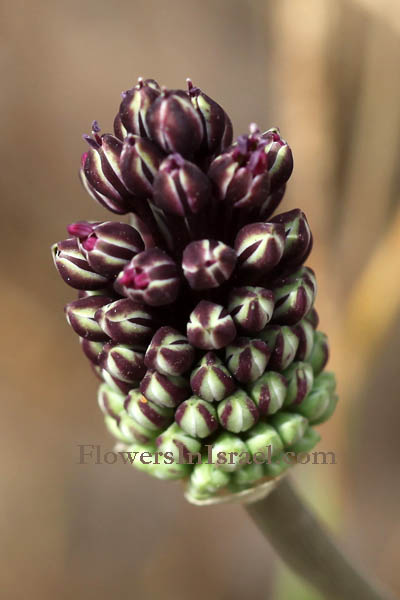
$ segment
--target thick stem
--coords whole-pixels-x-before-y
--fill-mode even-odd
[[[286,477],[267,497],[257,502],[245,506],[253,520],[288,566],[310,583],[327,599],[344,600],[395,600],[395,596],[388,591],[382,589],[378,583],[373,581],[344,555],[318,520],[297,494]]]

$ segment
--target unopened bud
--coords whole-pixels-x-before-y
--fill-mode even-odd
[[[232,319],[224,307],[202,299],[191,314],[189,322],[187,326],[187,333],[189,341],[195,347],[206,350],[220,349],[232,342],[236,335],[236,330]]]
[[[184,249],[182,264],[184,275],[192,289],[200,290],[216,288],[229,279],[232,274],[236,264],[236,255],[234,250],[225,244],[219,241],[205,239],[192,242]]]

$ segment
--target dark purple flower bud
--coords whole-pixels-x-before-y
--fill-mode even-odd
[[[214,183],[218,194],[219,200],[236,209],[243,210],[247,212],[260,207],[268,195],[270,188],[270,177],[268,171],[268,160],[264,148],[266,142],[261,139],[258,128],[252,125],[248,136],[240,136],[228,150],[214,159],[210,166],[208,174],[210,178]]]
[[[259,419],[259,413],[257,407],[245,391],[238,389],[238,390],[218,404],[218,418],[220,423],[223,428],[231,432],[236,433],[247,431],[257,423]]]
[[[147,139],[142,138],[136,135],[128,134],[124,141],[120,159],[120,165],[122,177],[126,186],[130,191],[137,202],[145,202],[153,197],[153,182],[159,168],[165,156],[165,155],[154,143]]]
[[[193,106],[189,97],[184,91],[178,90],[164,90],[161,94],[150,107],[147,114],[147,125],[150,136],[165,152],[170,153],[176,152],[186,157],[190,157],[196,153],[203,139],[203,128],[201,119]]]
[[[287,394],[285,399],[284,406],[293,406],[301,404],[312,389],[314,380],[313,370],[310,364],[306,362],[298,362],[296,361],[290,365],[290,367],[283,372],[283,374],[288,382]]]
[[[259,216],[258,220],[263,221],[267,221],[279,205],[283,199],[286,189],[286,184],[275,190],[270,192],[261,206],[259,212]]]
[[[295,359],[299,361],[304,361],[308,360],[312,350],[314,343],[314,329],[311,323],[304,318],[298,323],[293,327],[293,331],[297,336],[299,340],[299,344]]]
[[[137,302],[143,303],[153,306],[159,306],[169,304],[175,301],[179,292],[180,282],[178,268],[174,261],[162,250],[158,248],[151,248],[135,256],[131,261],[118,276],[114,285],[117,292]]]
[[[274,306],[274,297],[271,291],[261,287],[253,287],[247,286],[233,289],[230,295],[228,309],[237,327],[245,332],[254,334],[263,330],[272,317]]]
[[[119,113],[118,112],[114,120],[113,126],[114,130],[114,134],[119,140],[124,141],[124,138],[128,135],[128,131],[122,123],[121,118]]]
[[[127,414],[142,426],[151,431],[153,431],[157,434],[164,430],[173,421],[173,409],[158,405],[152,402],[142,395],[139,389],[134,389],[129,392],[124,404]]]
[[[81,252],[77,240],[73,238],[71,238],[54,244],[51,249],[54,263],[63,280],[69,285],[74,288],[82,290],[94,290],[103,288],[108,285],[109,279],[103,275],[95,272]]]
[[[152,79],[143,80],[140,76],[138,79],[138,84],[131,89],[123,93],[123,99],[120,106],[119,113],[120,121],[124,128],[128,133],[135,134],[142,137],[149,137],[149,133],[146,119],[150,107],[160,95],[161,92],[158,83]],[[118,133],[120,131],[119,122],[117,124]]]
[[[120,160],[123,144],[119,139],[110,134],[99,135],[100,129],[95,120],[92,126],[92,137],[88,136],[84,136],[89,145],[89,149],[82,157],[82,164],[81,177],[83,185],[92,197],[102,205],[111,211],[118,214],[124,214],[134,209],[132,194],[127,188],[123,181],[120,166]]]
[[[189,322],[187,326],[187,333],[189,341],[195,347],[206,350],[220,349],[231,343],[236,336],[236,330],[233,320],[224,307],[202,299],[191,313]]]
[[[97,290],[79,290],[78,293],[78,299],[87,298],[93,296],[106,296],[112,298],[115,294],[115,298],[116,297],[115,293],[112,287],[110,288],[104,288]]]
[[[107,384],[103,383],[98,390],[98,404],[103,414],[111,416],[113,418],[118,420],[125,412],[124,404],[125,400],[125,395],[118,392],[108,386]]]
[[[136,349],[144,349],[147,345],[156,328],[156,321],[152,312],[147,306],[134,302],[129,299],[121,299],[104,306],[97,311],[95,317],[103,331],[115,342],[130,345]]]
[[[253,382],[259,378],[264,372],[268,363],[271,354],[271,350],[265,342],[259,339],[252,339],[243,337],[237,339],[226,348],[226,364],[229,370],[237,380],[243,383]]]
[[[128,345],[119,344],[112,342],[105,344],[99,363],[101,367],[106,370],[114,377],[124,382],[133,384],[142,379],[146,371],[143,354],[136,351]]]
[[[265,223],[253,223],[243,227],[238,233],[236,237],[234,246],[238,259],[238,266],[241,272],[254,279],[258,280],[271,271],[281,260],[284,250],[285,238],[283,226],[279,224]]]
[[[150,368],[146,373],[140,384],[140,391],[145,397],[158,405],[168,407],[176,407],[183,401],[190,396],[190,389],[189,382],[184,377],[178,376],[164,375]]]
[[[175,421],[186,433],[195,438],[206,438],[218,429],[218,423],[216,411],[212,404],[195,396],[192,397],[180,404],[175,413]]]
[[[318,331],[314,333],[314,342],[312,350],[308,359],[313,369],[315,377],[323,370],[327,363],[329,359],[329,350],[328,339],[325,333]]]
[[[221,106],[203,92],[197,87],[193,86],[192,82],[188,79],[188,88],[192,104],[200,116],[203,126],[203,137],[202,150],[209,155],[220,153],[232,143],[232,124],[230,118]]]
[[[145,363],[148,368],[156,370],[162,374],[176,376],[182,374],[190,368],[194,360],[195,354],[194,348],[191,346],[186,337],[171,327],[166,326],[159,328],[152,339],[145,356]]]
[[[314,329],[314,330],[318,328],[319,322],[319,317],[317,311],[313,307],[309,312],[304,318],[304,320],[305,320],[311,324]]]
[[[105,276],[110,277],[117,275],[122,268],[129,262],[134,255],[144,250],[144,243],[138,231],[128,224],[110,221],[102,223],[92,223],[83,221],[69,225],[67,229],[70,234],[78,238],[79,247],[91,267],[97,272]]]
[[[96,341],[92,341],[84,338],[80,338],[80,341],[82,349],[87,358],[95,365],[99,365],[100,355],[102,351],[104,346],[103,342]]]
[[[182,267],[184,275],[192,289],[200,290],[216,288],[229,279],[233,272],[236,264],[236,254],[234,250],[222,242],[213,240],[206,239],[192,242],[186,247],[183,253]]]
[[[258,408],[260,415],[267,416],[275,413],[282,408],[287,393],[288,383],[286,379],[282,374],[268,370],[257,380],[248,387],[248,392]]]
[[[266,144],[264,150],[267,156],[268,166],[271,182],[271,191],[275,191],[288,181],[293,169],[293,159],[291,150],[286,141],[281,138],[279,129],[273,128],[262,134],[261,139],[265,140]]]
[[[272,321],[281,324],[293,325],[299,322],[310,310],[313,304],[316,293],[316,283],[315,276],[312,270],[305,266],[291,275],[280,280],[273,289],[275,300],[275,307]]]
[[[212,352],[208,352],[202,359],[199,366],[192,373],[190,379],[191,387],[195,395],[209,402],[218,402],[233,393],[236,387],[235,381],[220,359]]]
[[[299,338],[289,326],[272,326],[268,325],[266,329],[259,333],[259,337],[267,343],[272,352],[268,365],[269,369],[281,371],[287,368],[293,361],[297,352],[299,344]]]
[[[282,260],[282,265],[294,267],[303,264],[311,252],[312,246],[312,234],[308,222],[304,213],[298,208],[276,216],[271,219],[271,223],[278,223],[283,225],[285,230],[285,245]]]
[[[103,296],[91,296],[71,302],[65,306],[66,319],[69,324],[80,337],[94,341],[107,341],[109,338],[100,327],[95,318],[95,314],[99,308],[113,301],[111,298]]]
[[[211,185],[207,176],[193,163],[186,160],[179,154],[175,153],[166,158],[162,163],[156,176],[154,182],[153,200],[156,205],[167,213],[177,215],[183,217],[197,213],[204,209],[209,202],[211,197]]]

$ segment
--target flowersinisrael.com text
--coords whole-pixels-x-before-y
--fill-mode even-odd
[[[248,464],[272,464],[276,458],[272,454],[272,449],[271,445],[265,446],[265,451],[258,451],[252,455],[247,452],[213,452],[213,445],[206,445],[207,453],[205,454],[188,452],[183,445],[177,441],[178,457],[172,451],[160,452],[154,452],[138,450],[109,450],[103,451],[101,445],[87,444],[79,444],[79,457],[78,464],[104,464],[111,465],[119,462],[125,464],[133,464],[138,461],[145,465],[150,464],[198,464],[203,462],[217,466],[238,463],[243,465]],[[314,451],[310,453],[304,452],[297,454],[293,452],[286,452],[279,457],[289,464],[296,462],[300,464],[337,464],[335,452]]]

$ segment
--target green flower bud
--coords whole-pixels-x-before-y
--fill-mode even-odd
[[[222,427],[234,433],[237,433],[245,431],[251,428],[259,419],[259,414],[256,406],[246,393],[245,391],[239,389],[235,392],[226,398],[218,404],[218,415],[219,421]]]
[[[274,306],[274,297],[271,291],[264,288],[247,286],[245,287],[232,289],[229,299],[228,311],[231,315],[237,327],[248,333],[255,334],[263,330],[272,317]]]
[[[107,428],[112,435],[119,440],[127,444],[131,444],[137,442],[141,444],[147,444],[154,438],[155,433],[143,427],[130,417],[126,415],[117,420],[108,415],[105,418],[105,423]]]
[[[314,343],[314,329],[311,323],[304,318],[298,323],[293,327],[293,331],[297,336],[299,340],[299,344],[295,358],[296,360],[301,361],[306,361],[310,356]]]
[[[284,406],[296,406],[301,405],[304,400],[312,389],[314,377],[312,368],[310,364],[305,362],[294,362],[283,374],[288,382],[288,388]]]
[[[195,356],[194,348],[188,342],[187,338],[171,327],[165,326],[159,329],[153,337],[145,355],[145,363],[148,368],[157,370],[160,374],[176,376],[181,375],[191,367]]]
[[[184,478],[189,476],[193,467],[189,464],[181,463],[166,464],[168,463],[159,462],[161,463],[152,465],[151,475],[161,480],[175,480]]]
[[[311,424],[316,420],[318,420],[326,411],[330,403],[330,398],[333,393],[325,387],[314,386],[311,391],[302,402],[300,406],[296,407],[296,411],[298,412],[307,418]]]
[[[237,380],[243,383],[247,383],[257,380],[264,372],[268,363],[271,353],[269,346],[263,341],[259,339],[252,339],[244,338],[238,338],[230,345],[225,349],[227,367]]]
[[[212,404],[193,395],[192,397],[180,404],[175,413],[175,419],[179,426],[187,433],[193,437],[198,438],[206,438],[218,428],[217,414],[215,409]]]
[[[177,423],[172,423],[156,440],[158,450],[163,452],[165,458],[166,453],[170,453],[171,457],[176,462],[182,462],[188,460],[189,456],[189,453],[194,454],[200,452],[201,448],[201,444],[200,440],[194,438],[185,432]]]
[[[325,388],[332,392],[336,391],[336,380],[334,372],[322,372],[314,378],[314,388]]]
[[[291,445],[290,450],[296,454],[306,453],[313,449],[316,445],[321,439],[321,437],[318,432],[316,432],[312,427],[308,427],[302,438],[292,446]]]
[[[284,371],[293,361],[297,352],[299,344],[299,338],[289,326],[272,326],[268,325],[266,329],[259,333],[258,337],[267,343],[272,352],[268,364],[268,368],[278,371]]]
[[[189,495],[197,499],[204,499],[214,495],[220,490],[224,488],[229,484],[230,478],[228,473],[204,461],[203,463],[195,465],[191,475],[189,487]]]
[[[147,399],[158,405],[168,407],[176,407],[190,395],[190,389],[188,381],[184,378],[179,376],[164,375],[150,368],[140,383],[140,391]]]
[[[219,402],[232,393],[235,389],[236,385],[233,378],[221,361],[213,352],[208,352],[201,361],[199,366],[191,373],[190,383],[194,394],[209,402]]]
[[[307,314],[304,318],[305,321],[309,322],[312,326],[314,330],[316,330],[319,324],[319,317],[317,311],[313,307]]]
[[[112,302],[111,298],[104,296],[89,296],[69,303],[65,307],[66,318],[68,323],[80,337],[94,341],[107,341],[108,337],[100,327],[95,318],[96,311],[103,306]]]
[[[260,415],[265,416],[274,414],[282,407],[287,393],[288,383],[285,377],[281,374],[274,371],[267,371],[257,380],[248,386],[248,392],[258,408]]]
[[[262,464],[253,463],[249,464],[246,464],[243,468],[238,471],[234,472],[232,476],[232,483],[235,487],[244,489],[252,486],[264,476],[264,470]]]
[[[249,454],[249,450],[245,442],[239,437],[227,432],[223,432],[218,436],[213,445],[212,450],[212,462],[215,463],[216,467],[226,472],[233,472],[242,468],[246,462],[242,460],[246,457],[240,456],[244,453]]]
[[[125,401],[125,409],[128,415],[134,419],[138,423],[147,429],[158,433],[165,429],[173,420],[173,409],[160,406],[146,399],[141,393],[139,389],[132,389],[129,393]]]
[[[281,438],[285,447],[291,446],[302,438],[308,426],[308,422],[306,418],[299,414],[282,412],[279,412],[271,418],[271,424],[274,426]]]
[[[202,299],[197,305],[190,315],[190,319],[187,326],[187,333],[189,341],[195,347],[206,350],[220,349],[232,342],[236,335],[236,330],[232,318],[222,306]]]
[[[329,350],[328,339],[325,333],[318,331],[314,335],[314,344],[310,355],[308,360],[312,366],[315,375],[317,375],[323,370],[327,363],[329,358]]]
[[[260,421],[256,426],[246,433],[246,442],[251,454],[253,457],[258,452],[263,452],[266,461],[273,457],[279,456],[283,450],[283,443],[276,429],[269,424]]]
[[[313,420],[313,425],[318,425],[323,423],[329,419],[333,414],[336,408],[336,407],[338,400],[338,395],[334,393],[331,393],[330,397],[329,404],[324,413],[317,419]]]
[[[101,410],[105,415],[109,415],[115,419],[118,419],[121,415],[125,414],[124,401],[125,403],[125,395],[117,392],[109,386],[104,383],[98,388],[98,404]]]
[[[266,463],[264,466],[264,473],[268,478],[274,479],[278,477],[284,473],[292,464],[287,456],[279,457],[270,464]]]

